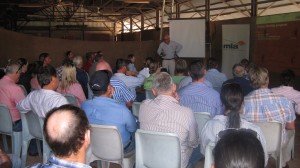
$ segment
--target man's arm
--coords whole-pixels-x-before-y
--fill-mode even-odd
[[[296,118],[295,112],[296,114],[294,106],[291,101],[287,100],[288,102],[289,111],[288,112],[289,114],[287,115],[286,122],[286,129],[291,129],[291,130],[295,129],[295,122],[294,122]]]
[[[29,95],[22,100],[18,102],[16,108],[17,106],[17,109],[21,112],[27,112],[33,109],[31,109],[30,100],[30,95]]]
[[[133,132],[132,133],[136,131],[137,127],[136,119],[135,118],[132,114],[128,109],[125,109],[123,116],[124,116],[124,120],[126,124],[126,128],[129,132]]]
[[[285,128],[290,130],[294,130],[295,128],[295,122],[294,121],[292,122],[287,122]]]
[[[175,41],[176,46],[176,50],[175,48],[176,53],[179,53],[183,47],[182,45],[176,42]]]
[[[161,54],[163,50],[162,44],[161,42],[157,51],[157,54],[161,56]]]

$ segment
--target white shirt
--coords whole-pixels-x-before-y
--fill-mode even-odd
[[[138,77],[130,76],[126,76],[125,74],[121,73],[115,73],[112,77],[111,79],[115,80],[119,80],[123,81],[125,85],[129,88],[133,95],[136,97],[136,93],[135,88],[142,85],[143,84],[146,77],[150,76],[149,71],[148,69],[148,72],[146,68],[142,69],[144,70],[141,70],[137,76]]]
[[[212,119],[208,121],[207,122],[203,128],[200,136],[201,144],[201,153],[204,154],[205,154],[205,149],[206,147],[210,142],[217,143],[218,138],[218,133],[221,131],[226,130],[227,121],[227,117],[223,115],[217,115]],[[252,123],[249,122],[243,119],[241,119],[241,128],[248,129],[250,129],[256,132],[257,133],[257,137],[260,141],[262,145],[264,151],[265,157],[265,165],[267,164],[268,160],[268,155],[267,151],[266,142],[265,138],[260,128]]]
[[[17,108],[18,108],[20,112],[25,113],[29,111],[33,111],[35,113],[40,117],[45,118],[46,114],[52,109],[56,107],[59,107],[65,104],[69,104],[66,98],[61,94],[52,90],[41,89],[39,90],[35,90],[31,92],[30,93],[27,97],[22,100],[17,104]]]
[[[170,43],[168,44],[164,43],[166,42],[161,42],[157,51],[158,55],[162,55],[163,57],[165,59],[171,59],[175,58],[175,54],[179,53],[182,48],[182,45],[174,41],[170,41]],[[165,56],[163,56],[162,54],[163,52]]]

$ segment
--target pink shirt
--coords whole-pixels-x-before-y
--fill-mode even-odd
[[[281,95],[285,97],[291,101],[295,104],[295,110],[297,114],[300,114],[300,92],[294,89],[292,88],[294,87],[288,86],[282,86],[275,88],[271,89],[272,92],[276,94]]]
[[[77,100],[77,106],[80,107],[81,107],[82,102],[86,100],[86,98],[82,88],[80,84],[79,83],[75,83],[73,84],[64,90],[62,90],[61,85],[60,83],[58,89],[57,87],[57,92],[58,92],[62,94],[70,94],[75,96]]]
[[[0,81],[0,102],[1,104],[5,104],[8,108],[10,112],[12,117],[12,121],[14,122],[21,119],[20,113],[16,107],[16,104],[21,100],[25,98],[24,92],[23,91],[20,86],[17,85],[10,77],[6,76],[4,76]]]

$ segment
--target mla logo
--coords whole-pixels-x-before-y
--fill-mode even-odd
[[[232,41],[228,40],[226,40],[226,41],[230,42],[223,45],[224,50],[225,49],[239,49],[239,46],[241,46],[245,45],[245,42],[241,40],[237,42]]]

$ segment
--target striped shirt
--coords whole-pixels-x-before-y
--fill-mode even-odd
[[[261,89],[258,89],[251,92],[244,98],[244,105],[243,109],[244,113],[244,118],[249,121],[264,122],[272,121],[283,122],[292,122],[296,119],[295,112],[292,102],[283,96],[272,93],[270,89],[265,88]]]
[[[140,109],[139,119],[140,123],[140,128],[143,130],[155,131],[158,132],[173,133],[177,134],[180,140],[181,146],[181,160],[182,158],[181,167],[185,168],[188,164],[189,159],[192,153],[193,149],[197,147],[199,143],[198,140],[199,135],[198,134],[198,129],[196,121],[193,113],[191,109],[181,106],[178,101],[174,97],[164,95],[160,95],[154,99],[150,99],[146,100],[141,104]]]
[[[293,87],[289,86],[282,86],[275,88],[271,89],[272,92],[276,94],[284,96],[294,103],[295,105],[295,109],[297,114],[300,114],[300,92],[294,89]]]
[[[181,105],[191,108],[194,112],[208,112],[210,113],[212,117],[223,113],[221,100],[220,99],[220,94],[216,91],[203,83],[194,82],[189,85],[179,90],[180,102]]]
[[[135,99],[135,97],[129,89],[122,81],[118,80],[111,79],[110,82],[110,83],[113,87],[114,88],[113,99],[120,103],[124,103],[124,104],[128,102],[136,100]]]
[[[219,132],[220,132],[227,129],[227,122],[228,118],[226,116],[222,115],[217,115],[219,116],[216,116],[212,119],[207,122],[203,128],[200,136],[201,142],[201,153],[204,154],[205,154],[205,150],[207,145],[211,142],[212,142],[216,143],[219,138],[218,136]],[[265,164],[267,164],[268,160],[268,155],[266,145],[266,141],[264,135],[259,127],[243,119],[241,119],[241,123],[240,128],[249,129],[250,129],[256,132],[257,133],[257,137],[260,141],[262,145],[264,151],[265,157]]]

